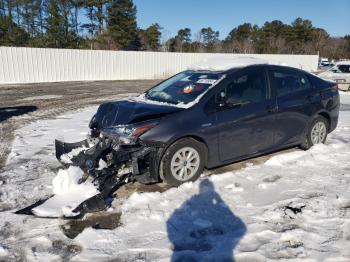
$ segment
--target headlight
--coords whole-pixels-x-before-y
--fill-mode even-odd
[[[140,124],[136,126],[123,126],[113,127],[106,129],[101,130],[105,133],[114,134],[118,136],[129,137],[138,137],[140,136],[154,127],[159,123],[157,122],[150,122],[152,123],[148,123]]]
[[[137,137],[141,136],[143,134],[155,126],[157,124],[149,124],[139,127],[135,128],[132,133],[132,136]]]

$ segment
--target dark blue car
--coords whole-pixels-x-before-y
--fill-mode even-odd
[[[328,133],[332,132],[337,126],[340,101],[337,85],[323,80],[312,74],[292,67],[263,64],[253,64],[220,71],[190,70],[182,72],[162,82],[136,98],[102,104],[90,123],[91,137],[87,140],[73,144],[56,141],[57,158],[61,159],[61,155],[70,151],[74,148],[84,145],[90,148],[71,158],[73,163],[87,170],[87,174],[101,178],[101,173],[96,175],[101,159],[108,165],[103,172],[119,177],[128,175],[128,179],[134,179],[142,183],[153,183],[162,180],[171,185],[176,186],[188,181],[194,181],[200,176],[204,168],[212,168],[296,145],[306,150],[317,143],[324,143]]]

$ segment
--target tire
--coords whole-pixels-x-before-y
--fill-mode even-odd
[[[178,186],[184,183],[197,180],[203,172],[207,157],[207,150],[206,146],[202,143],[194,139],[190,138],[184,138],[175,142],[170,146],[166,150],[161,160],[159,168],[159,173],[162,180],[167,184],[171,186]],[[192,159],[191,161],[187,162],[189,155]]]
[[[321,116],[317,116],[311,123],[311,124],[308,129],[306,136],[303,143],[300,146],[301,149],[307,150],[311,148],[315,143],[313,140],[313,131],[315,131],[315,127],[317,130],[317,125],[322,126],[322,124],[325,128],[325,132],[321,139],[321,137],[319,137],[319,141],[315,142],[318,143],[325,143],[328,134],[329,128],[329,123],[327,119]]]

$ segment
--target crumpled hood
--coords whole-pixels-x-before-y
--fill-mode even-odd
[[[122,101],[112,102],[105,103],[100,105],[95,116],[94,124],[98,129],[131,124],[159,118],[164,116],[184,109],[176,107],[165,105],[148,104],[143,102],[138,102],[126,100]]]

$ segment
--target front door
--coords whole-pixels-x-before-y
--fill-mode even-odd
[[[259,68],[247,69],[238,74],[230,78],[226,82],[226,87],[217,93],[217,99],[219,102],[219,108],[217,114],[217,122],[220,160],[223,162],[236,159],[266,150],[273,147],[274,139],[274,122],[276,107],[276,100],[272,98],[267,83],[267,75],[264,68],[260,67]],[[222,103],[219,101],[226,101]]]

